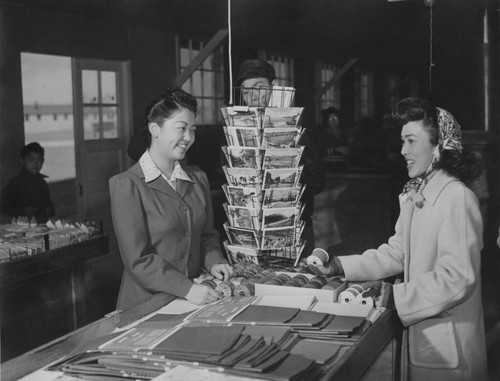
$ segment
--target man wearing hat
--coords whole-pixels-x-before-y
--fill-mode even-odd
[[[302,157],[302,162],[304,166],[301,179],[302,183],[307,185],[300,201],[306,204],[301,217],[305,223],[305,227],[302,236],[306,243],[301,257],[306,257],[310,255],[315,246],[315,240],[313,226],[312,216],[314,209],[314,196],[322,191],[325,185],[325,173],[321,151],[315,138],[312,129],[307,128],[301,139],[301,144],[305,145],[306,148]],[[271,96],[273,85],[277,85],[276,80],[276,74],[274,68],[269,62],[259,59],[247,59],[240,65],[238,76],[235,81],[234,85],[241,88],[241,103],[250,106],[267,107]]]
[[[276,79],[275,71],[272,65],[266,61],[259,59],[247,59],[240,65],[238,77],[235,81],[235,87],[240,87],[241,91],[242,103],[248,106],[266,107],[268,104],[271,96],[273,83]]]

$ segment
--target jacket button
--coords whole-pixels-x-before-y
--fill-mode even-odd
[[[187,209],[188,208],[184,205],[182,205],[178,208],[182,211],[186,211]]]
[[[185,232],[185,237],[190,237],[191,235],[192,234],[188,231]]]

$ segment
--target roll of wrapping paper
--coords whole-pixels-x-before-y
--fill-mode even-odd
[[[231,283],[232,283],[236,286],[240,284],[241,283],[246,280],[244,277],[240,276],[235,276],[237,277],[234,277],[230,279]]]
[[[371,297],[363,297],[361,294],[356,297],[355,303],[372,307],[374,306],[374,299]]]
[[[304,288],[320,289],[327,284],[327,280],[323,277],[317,276],[313,278],[312,278],[305,284],[301,287]]]
[[[359,285],[356,284],[349,287],[345,290],[341,292],[339,296],[339,300],[341,303],[356,304],[356,297],[362,293],[363,292],[363,288]]]
[[[216,286],[216,290],[220,291],[223,295],[225,297],[229,297],[234,295],[235,286],[232,282],[228,281],[222,281]]]
[[[255,286],[253,283],[246,281],[242,281],[239,285],[235,287],[234,291],[234,295],[237,296],[253,296],[255,293]]]
[[[270,279],[263,284],[282,286],[280,285],[282,285],[286,282],[292,278],[289,275],[285,274],[280,274]]]
[[[308,279],[305,275],[300,275],[300,274],[293,277],[289,280],[283,284],[283,286],[294,287],[301,287],[305,285],[307,283]]]
[[[334,278],[330,280],[322,287],[322,289],[331,290],[336,290],[342,283],[343,282],[339,279],[341,278]]]
[[[199,284],[202,285],[209,287],[213,289],[215,289],[217,286],[216,282],[212,279],[205,279]]]
[[[307,257],[306,261],[308,265],[321,266],[322,266],[328,262],[329,258],[328,254],[326,251],[322,250],[314,250],[312,254],[308,257]]]

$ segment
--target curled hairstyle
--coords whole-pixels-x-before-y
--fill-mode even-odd
[[[423,121],[423,126],[429,135],[431,144],[438,145],[440,129],[437,108],[432,105],[428,100],[411,97],[399,101],[395,106],[392,112],[393,121],[400,127],[412,121]],[[472,152],[465,150],[461,151],[450,149],[443,149],[439,146],[440,154],[440,158],[437,164],[437,168],[441,168],[451,175],[463,181],[467,181],[479,176],[482,170],[481,160]]]
[[[175,88],[164,90],[161,95],[154,99],[148,106],[145,111],[145,118],[143,130],[138,134],[134,134],[129,142],[127,150],[128,155],[133,161],[138,161],[142,155],[149,147],[151,143],[151,135],[149,131],[149,123],[153,122],[161,126],[164,121],[170,118],[177,112],[184,108],[197,114],[197,102],[195,97],[181,89]]]

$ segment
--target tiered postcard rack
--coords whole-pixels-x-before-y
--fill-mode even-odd
[[[305,243],[301,238],[304,225],[301,216],[304,206],[300,201],[305,186],[300,182],[302,170],[301,159],[305,147],[299,144],[304,130],[301,126],[302,107],[293,107],[294,88],[273,87],[272,92],[268,94],[268,104],[275,107],[231,106],[223,107],[222,112],[225,122],[224,129],[227,145],[222,147],[228,164],[222,167],[228,182],[222,186],[228,202],[223,205],[228,219],[224,226],[228,239],[224,244],[229,259],[233,262],[252,262],[268,266],[274,264],[292,264],[299,258]]]

